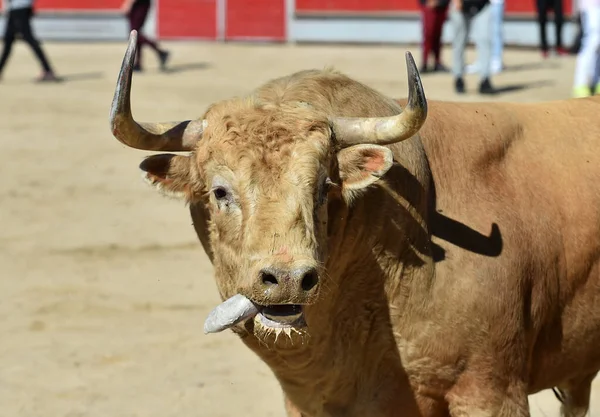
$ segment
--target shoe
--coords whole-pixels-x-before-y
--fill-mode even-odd
[[[491,95],[497,93],[491,84],[491,83],[489,78],[486,78],[481,81],[479,88],[479,92],[480,94]]]
[[[569,55],[569,53],[565,48],[561,47],[557,47],[556,50],[556,54],[560,56],[565,56]]]
[[[140,64],[135,64],[132,69],[135,72],[142,72],[143,70]]]
[[[547,59],[549,56],[549,52],[546,50],[542,50],[542,53],[541,51],[543,59]]]
[[[589,86],[578,86],[580,87],[575,87],[573,88],[572,97],[575,98],[580,98],[589,97],[593,94]],[[596,86],[596,91],[598,91],[598,86]]]
[[[433,70],[435,71],[433,72],[442,72],[446,73],[450,71],[449,70],[446,66],[441,63],[436,63]]]
[[[49,72],[44,72],[41,76],[36,79],[36,82],[58,82],[62,80],[51,71],[47,71]]]
[[[166,68],[166,65],[169,58],[170,53],[167,51],[162,51],[160,52],[159,53],[160,67],[163,72]]]
[[[458,77],[455,81],[455,89],[456,93],[460,94],[464,94],[465,92],[465,85],[464,81],[462,77]]]

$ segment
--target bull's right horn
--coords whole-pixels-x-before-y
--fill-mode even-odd
[[[408,77],[408,103],[400,114],[388,117],[353,118],[345,117],[339,117],[332,120],[333,130],[338,141],[342,147],[346,147],[358,144],[370,144],[389,145],[409,138],[418,132],[426,120],[427,114],[427,103],[419,73],[413,58],[410,52],[406,52],[406,58]]]
[[[156,123],[139,123],[134,120],[132,114],[130,100],[132,73],[137,46],[137,38],[138,34],[136,30],[131,30],[128,46],[121,67],[110,112],[110,124],[113,135],[122,143],[131,147],[143,150],[172,152],[193,150],[201,137],[203,128],[203,122],[198,120],[192,121]]]

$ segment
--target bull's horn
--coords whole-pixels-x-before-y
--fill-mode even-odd
[[[237,294],[226,300],[211,311],[204,323],[204,333],[214,333],[222,331],[235,325],[242,321],[255,316],[259,311],[256,305],[243,295]]]
[[[386,145],[402,141],[416,134],[425,122],[427,115],[427,103],[420,77],[414,60],[410,52],[405,53],[408,76],[408,102],[405,108],[400,114],[389,117],[357,118],[335,118],[332,122],[334,133],[339,143],[344,147],[366,143]]]
[[[203,125],[201,121],[166,122],[162,123],[137,123],[132,116],[130,100],[132,72],[137,46],[137,38],[138,34],[136,30],[131,30],[128,46],[121,67],[111,107],[110,118],[111,130],[116,139],[128,146],[138,149],[156,151],[189,151],[194,149],[195,145],[202,135]]]

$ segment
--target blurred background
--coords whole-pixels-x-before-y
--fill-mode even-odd
[[[428,99],[471,101],[543,101],[573,97],[579,40],[578,9],[570,0],[543,5],[543,17],[535,0],[494,1],[495,14],[468,34],[464,63],[457,65],[452,44],[457,28],[451,21],[453,3],[412,0],[160,0],[143,4],[119,0],[12,0],[12,5],[4,0],[0,31],[5,62],[0,68],[0,258],[0,417],[213,416],[283,416],[282,396],[273,374],[231,333],[203,335],[203,319],[219,301],[210,264],[195,235],[187,208],[181,203],[160,196],[141,181],[138,164],[148,153],[121,146],[112,136],[107,121],[115,83],[132,24],[141,25],[147,39],[133,78],[133,113],[138,120],[175,120],[199,117],[212,102],[246,93],[269,79],[304,69],[332,66],[390,96],[406,97],[405,51],[411,51],[422,71],[423,82]],[[530,397],[533,416],[558,416],[559,404],[550,391]],[[495,43],[489,62],[482,63],[475,45],[482,35]],[[561,45],[556,45],[555,8],[562,12]],[[595,385],[591,416],[600,416],[600,389]],[[438,59],[424,60],[424,49],[435,58],[437,24],[441,43]],[[542,46],[540,24],[547,29],[547,47]],[[491,91],[480,84],[486,76],[493,82]],[[458,91],[457,78],[464,79],[465,91]]]

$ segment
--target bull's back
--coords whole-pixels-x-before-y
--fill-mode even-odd
[[[557,385],[567,376],[575,376],[600,367],[600,273],[597,266],[600,253],[600,117],[600,101],[591,99],[535,104],[430,103],[430,119],[422,129],[422,139],[427,152],[435,183],[437,211],[433,213],[433,221],[444,239],[437,239],[446,257],[436,265],[436,274],[443,278],[461,272],[461,285],[472,290],[471,313],[511,321],[515,332],[525,331],[528,349],[523,355],[531,354],[529,372],[532,392]],[[481,251],[481,245],[469,248],[462,234],[477,234],[490,239],[480,241],[494,249],[493,224],[497,228],[499,237],[494,251]],[[462,228],[442,229],[454,223],[460,224]],[[490,296],[495,297],[497,304],[490,303]],[[487,296],[486,306],[479,301]],[[515,308],[524,312],[514,315]]]

